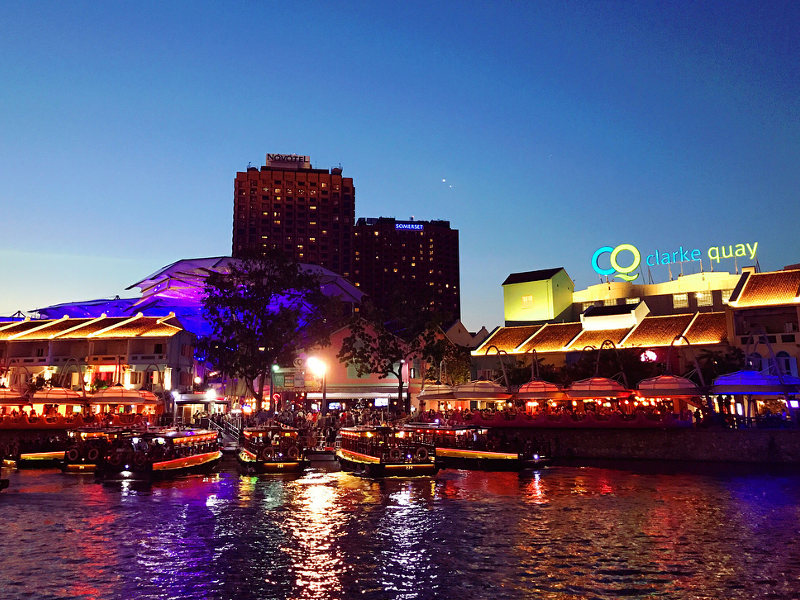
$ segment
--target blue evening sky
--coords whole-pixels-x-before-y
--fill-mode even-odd
[[[511,273],[564,265],[579,290],[600,280],[589,265],[595,248],[631,242],[645,253],[758,241],[758,263],[764,271],[800,261],[800,119],[800,2],[530,2],[3,2],[0,9],[0,315],[61,302],[131,294],[123,289],[176,259],[230,254],[234,173],[263,163],[266,152],[309,154],[315,167],[341,165],[356,185],[356,216],[449,220],[460,232],[462,319],[471,330],[502,323],[502,281]],[[669,278],[665,267],[650,270],[655,281]],[[732,260],[716,267],[734,269]]]

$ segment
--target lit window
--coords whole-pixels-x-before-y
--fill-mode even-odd
[[[688,307],[688,293],[680,293],[678,294],[673,294],[673,308],[684,308]]]
[[[533,305],[533,296],[531,295],[524,295],[526,296],[522,296],[522,303],[523,307],[529,307]],[[445,287],[449,287],[449,284],[448,286]]]
[[[632,298],[626,298],[626,304],[637,304],[640,302],[640,298],[636,297]]]
[[[615,306],[618,304],[617,303],[616,299],[612,298],[613,299],[605,299],[602,303],[606,306]]]
[[[702,291],[696,293],[695,296],[698,306],[713,306],[713,300],[711,291]]]
[[[281,193],[281,189],[279,188],[275,188],[274,191],[275,194],[277,194]]]
[[[726,305],[729,301],[733,291],[732,289],[726,289],[721,291],[721,295],[722,303]]]

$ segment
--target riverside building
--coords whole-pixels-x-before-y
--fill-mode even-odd
[[[355,190],[352,178],[342,177],[342,168],[314,169],[308,156],[276,154],[267,154],[265,164],[262,168],[249,167],[243,172],[237,172],[234,182],[234,207],[232,256],[236,258],[249,253],[264,253],[270,249],[278,249],[297,262],[319,265],[345,277],[350,277],[351,269]]]

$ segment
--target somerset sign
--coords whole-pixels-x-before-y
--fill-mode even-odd
[[[424,229],[424,225],[420,223],[395,223],[395,230],[423,231]]]

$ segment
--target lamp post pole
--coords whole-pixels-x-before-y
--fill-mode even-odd
[[[327,383],[327,369],[324,369],[322,376],[322,388],[321,411],[324,416],[327,414],[327,403],[326,399]]]

